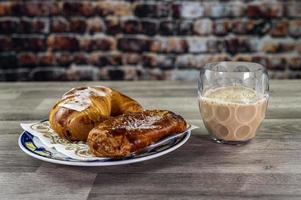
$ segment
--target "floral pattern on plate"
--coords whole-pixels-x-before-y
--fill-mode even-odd
[[[71,158],[59,152],[54,148],[50,148],[45,146],[40,140],[40,139],[25,130],[19,137],[19,145],[22,150],[27,154],[35,158],[48,162],[59,164],[78,166],[105,166],[120,165],[134,163],[143,161],[155,158],[164,155],[173,151],[183,145],[190,137],[191,131],[187,131],[182,137],[176,138],[170,142],[152,149],[149,151],[134,155],[129,157],[117,159],[93,160],[79,160]]]
[[[65,139],[60,137],[57,133],[52,130],[50,126],[49,121],[45,120],[40,122],[34,123],[22,123],[21,126],[26,132],[22,134],[28,134],[32,135],[33,139],[37,143],[32,143],[28,142],[24,144],[28,149],[42,156],[49,154],[51,157],[51,153],[59,153],[61,158],[64,160],[69,160],[71,159],[79,161],[99,161],[114,160],[110,158],[100,157],[96,157],[92,155],[89,151],[88,145],[81,141],[79,142],[71,142]],[[170,146],[174,145],[178,141],[183,138],[185,134],[195,127],[189,126],[186,132],[182,133],[178,136],[165,139],[166,141],[159,143],[159,145],[154,144],[152,148],[146,148],[146,151],[142,151],[134,154],[122,159],[142,157],[158,151],[163,151]],[[41,147],[40,149],[36,148],[34,144],[38,143]]]

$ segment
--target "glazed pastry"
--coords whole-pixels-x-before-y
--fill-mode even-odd
[[[168,136],[180,133],[186,130],[187,125],[185,121],[181,116],[177,115],[170,111],[162,110],[153,110],[151,111],[146,111],[121,115],[107,120],[101,123],[90,131],[87,141],[90,150],[95,156],[102,157],[122,157],[127,156],[134,152],[138,151]]]
[[[54,105],[49,114],[49,121],[52,129],[60,135],[60,136],[72,141],[83,140],[81,141],[86,141],[89,131],[99,123],[111,117],[126,113],[143,111],[143,109],[138,102],[110,88],[104,87],[81,87],[79,88],[75,88],[65,93],[59,101]]]

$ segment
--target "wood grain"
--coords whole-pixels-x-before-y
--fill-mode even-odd
[[[196,82],[106,82],[100,83],[96,82],[28,83],[0,83],[0,199],[145,199],[235,199],[301,199],[301,81],[293,81],[271,81],[271,96],[266,119],[255,139],[247,145],[237,146],[232,146],[216,144],[211,141],[200,117],[197,101]],[[170,109],[184,116],[187,121],[200,127],[194,130],[190,139],[185,145],[176,151],[154,160],[123,166],[82,168],[49,164],[30,157],[25,154],[18,148],[17,140],[21,131],[19,123],[25,121],[29,122],[46,118],[49,110],[53,103],[67,90],[78,85],[103,85],[113,87],[136,99],[149,109],[156,108]]]

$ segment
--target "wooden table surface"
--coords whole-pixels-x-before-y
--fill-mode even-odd
[[[251,143],[241,146],[233,146],[217,144],[211,142],[201,120],[197,103],[195,82],[141,82],[67,83],[0,83],[0,199],[125,199],[236,199],[301,199],[301,81],[277,81],[270,82],[271,97],[266,118],[257,136]],[[176,151],[156,159],[130,165],[107,167],[75,167],[51,164],[30,157],[20,150],[17,143],[18,137],[22,131],[19,125],[23,121],[31,122],[44,119],[53,103],[68,89],[75,86],[88,84],[93,85],[100,84],[113,87],[138,100],[146,108],[156,108],[169,109],[182,115],[189,122],[200,127],[194,130],[189,141]]]

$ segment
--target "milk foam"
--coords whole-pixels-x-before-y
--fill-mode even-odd
[[[241,86],[229,86],[225,87],[221,87],[216,89],[208,90],[201,99],[205,100],[210,101],[213,103],[222,103],[227,104],[231,103],[246,104],[250,104],[255,103],[265,97],[265,95],[258,92],[250,88],[245,87]]]

